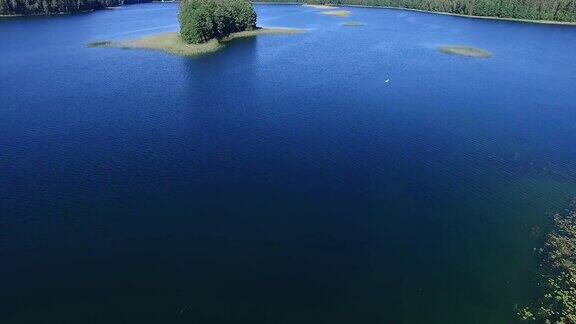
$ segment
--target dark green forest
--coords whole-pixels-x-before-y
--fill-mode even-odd
[[[304,1],[300,0],[294,0],[294,2],[314,4],[357,5],[371,6],[394,7],[468,15],[537,20],[546,20],[576,22],[576,0],[329,0],[308,0]],[[284,2],[280,0],[265,0],[269,2]]]
[[[180,32],[182,39],[188,43],[201,43],[213,39],[221,39],[232,33],[237,32],[256,29],[256,14],[251,3],[245,0],[188,0],[180,2],[180,11],[179,15],[180,25]]]
[[[150,2],[153,0],[0,0],[0,15],[41,15],[67,13],[81,12],[102,9],[106,7],[113,7],[128,4]]]
[[[294,2],[314,4],[357,5],[405,8],[468,15],[537,20],[544,20],[576,22],[576,0],[329,0],[290,0]],[[153,0],[0,0],[0,15],[35,15],[65,13],[81,12],[134,3],[150,2]],[[265,0],[269,2],[284,2],[287,0]],[[227,0],[222,0],[217,2],[227,2]]]

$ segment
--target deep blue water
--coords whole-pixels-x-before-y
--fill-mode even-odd
[[[319,15],[318,11],[298,6],[256,5],[260,26],[307,28],[303,35],[267,36],[234,42],[216,54],[192,60],[151,51],[85,48],[91,41],[125,39],[178,30],[176,4],[145,4],[86,14],[45,18],[0,20],[0,323],[511,323],[516,308],[536,298],[539,267],[533,251],[544,233],[549,215],[566,209],[576,190],[576,28],[469,19],[394,10],[354,8],[348,19]],[[444,55],[435,49],[442,45],[465,45],[489,49],[495,56],[487,60]],[[366,26],[355,28],[340,27],[343,21],[361,21]]]

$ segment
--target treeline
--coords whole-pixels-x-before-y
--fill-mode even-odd
[[[294,2],[314,4],[356,5],[392,7],[423,10],[466,15],[484,16],[536,20],[544,20],[576,22],[576,0],[329,0],[288,0]],[[269,2],[285,2],[282,0],[265,0]]]
[[[66,13],[82,12],[101,9],[108,7],[113,7],[128,4],[150,2],[153,0],[0,0],[0,15],[42,15]]]
[[[237,32],[256,29],[256,14],[251,3],[245,0],[185,0],[180,3],[180,11],[179,15],[180,25],[180,32],[182,39],[188,43],[201,43],[213,39],[221,39],[232,33]]]

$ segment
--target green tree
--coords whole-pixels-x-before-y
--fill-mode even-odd
[[[205,42],[211,39],[221,39],[232,33],[247,30],[251,30],[256,28],[256,14],[252,5],[247,0],[185,0],[180,3],[179,22],[180,20],[180,33],[183,40],[188,43],[200,43]]]

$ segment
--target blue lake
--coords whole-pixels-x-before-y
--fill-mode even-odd
[[[286,5],[256,5],[259,26],[307,28],[305,34],[236,40],[216,54],[192,59],[152,51],[86,48],[87,42],[119,40],[178,30],[177,4],[143,4],[79,15],[0,20],[0,323],[512,323],[516,309],[538,297],[538,258],[532,250],[540,245],[550,215],[567,208],[576,191],[576,28],[472,19],[396,10],[353,8],[349,19],[320,15],[316,9]],[[441,54],[436,48],[445,45],[468,45],[493,52],[491,60]],[[366,26],[352,28],[340,26],[344,21],[360,21]]]

